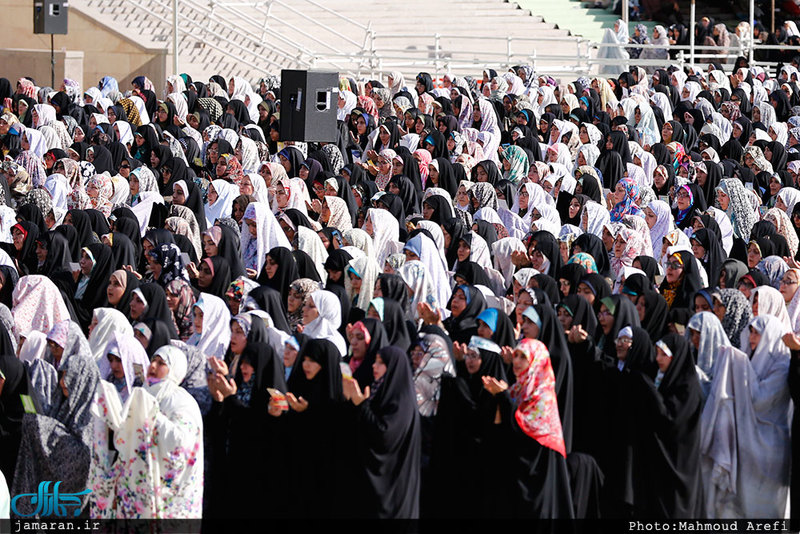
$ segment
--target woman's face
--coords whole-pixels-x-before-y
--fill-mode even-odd
[[[769,187],[771,195],[775,195],[779,192],[782,187],[782,183],[778,180],[774,178],[771,178],[769,182]]]
[[[695,305],[695,313],[704,312],[708,312],[712,311],[711,306],[705,298],[700,295],[696,296],[694,301]]]
[[[81,272],[84,276],[89,276],[93,267],[93,262],[86,253],[85,251],[81,251],[81,257],[79,261]]]
[[[595,295],[589,287],[585,284],[578,284],[578,294],[587,301],[591,307],[594,303]]]
[[[368,348],[363,331],[359,329],[353,329],[348,336],[348,340],[352,351],[352,357],[356,360],[362,360],[365,356]]]
[[[457,255],[459,262],[464,262],[468,261],[471,253],[471,249],[469,245],[465,241],[461,240],[459,243],[457,251]]]
[[[184,191],[181,186],[175,185],[173,189],[173,204],[178,205],[184,205],[186,200],[186,196]]]
[[[227,164],[224,158],[221,158],[216,161],[215,170],[217,177],[220,178],[224,177],[227,173]]]
[[[602,241],[607,251],[611,250],[614,244],[614,236],[609,232],[607,228],[603,228],[602,237]]]
[[[707,178],[707,173],[703,170],[699,167],[696,172],[698,186],[699,184],[701,187],[705,185]]]
[[[676,197],[677,205],[680,210],[687,210],[690,206],[689,192],[684,188],[682,188],[677,191]]]
[[[286,369],[292,368],[295,364],[298,354],[298,350],[288,344],[284,345],[283,360],[284,365]]]
[[[623,256],[626,246],[626,242],[621,234],[617,236],[614,242],[614,253],[615,257],[619,258]]]
[[[290,313],[296,313],[300,308],[303,303],[303,299],[301,293],[294,289],[290,289],[287,298],[287,311]]]
[[[644,296],[639,296],[636,302],[636,307],[640,322],[644,321],[646,314],[646,300]]]
[[[265,272],[270,280],[276,275],[279,265],[270,255],[267,255],[264,267]]]
[[[119,303],[125,291],[117,278],[113,276],[111,276],[106,290],[107,294],[108,301],[110,305],[116,307]]]
[[[656,347],[656,361],[659,369],[662,373],[666,373],[671,363],[672,357],[668,356],[660,347]]]
[[[517,300],[515,310],[516,314],[516,318],[517,324],[521,324],[522,319],[522,315],[527,308],[533,305],[533,300],[528,292],[520,289],[515,293],[517,296]]]
[[[41,246],[41,245],[38,241],[36,244],[36,248],[35,252],[37,259],[39,263],[43,263],[46,260],[47,256],[47,249]]]
[[[434,185],[438,186],[439,180],[439,172],[437,168],[433,165],[429,165],[429,178],[432,182]]]
[[[423,205],[423,218],[427,220],[430,220],[434,212],[434,209],[428,203],[424,202]]]
[[[359,117],[356,122],[356,127],[358,135],[362,135],[366,134],[367,126],[365,119],[363,117]]]
[[[373,380],[377,381],[384,377],[387,371],[387,367],[385,363],[378,353],[372,367],[373,371]]]
[[[451,312],[454,317],[458,317],[465,310],[467,303],[466,297],[462,289],[458,288],[454,292],[451,300]]]
[[[698,259],[702,260],[705,255],[706,251],[704,247],[695,239],[691,239],[691,246],[694,256]]]
[[[567,312],[565,308],[559,307],[557,312],[558,316],[558,319],[562,326],[564,332],[567,332],[572,326],[573,321],[573,317]]]
[[[762,258],[761,252],[759,248],[756,244],[750,244],[748,247],[748,252],[747,256],[748,262],[748,267],[752,269],[756,267]]]
[[[614,317],[609,311],[605,304],[601,304],[600,309],[598,313],[598,321],[600,324],[604,333],[609,335],[614,324]]]
[[[662,128],[662,143],[666,144],[672,141],[673,127],[669,122],[665,122]]]
[[[198,286],[201,288],[208,288],[211,284],[213,280],[213,275],[207,261],[200,262],[200,265],[198,271]]]
[[[204,234],[203,239],[203,248],[205,253],[207,257],[213,257],[218,255],[218,247],[211,238],[210,236]]]
[[[207,149],[207,153],[209,161],[213,165],[217,165],[219,158],[219,150],[217,142],[212,142]],[[217,172],[219,171],[217,168]]]
[[[242,219],[244,214],[244,210],[239,203],[233,203],[232,215],[234,219],[237,223],[240,223]],[[254,227],[257,228],[257,227],[254,221]]]
[[[197,306],[193,307],[193,324],[195,333],[202,333],[203,327],[203,319],[204,315],[202,310]]]
[[[313,380],[321,369],[321,365],[313,360],[308,356],[304,356],[302,364],[302,368],[305,376],[307,380]]]
[[[626,191],[622,183],[618,182],[616,185],[614,193],[614,201],[617,203],[623,202],[626,195]]]
[[[666,184],[667,180],[667,175],[665,170],[659,168],[655,171],[653,175],[654,179],[654,184],[660,189]]]
[[[791,271],[785,273],[781,281],[779,290],[787,304],[791,301],[797,291],[800,280],[795,272]]]
[[[673,255],[667,263],[666,274],[666,280],[670,283],[675,283],[679,281],[684,271],[684,266],[679,260],[677,255]]]
[[[319,312],[312,298],[309,296],[306,300],[304,305],[302,314],[303,318],[303,324],[307,325],[319,316]]]
[[[130,312],[131,318],[135,320],[140,318],[144,312],[145,308],[144,304],[137,294],[134,293],[131,299],[130,306]]]
[[[529,361],[525,355],[521,350],[517,350],[513,352],[512,365],[513,371],[516,376],[520,376],[527,370],[530,365]]]
[[[519,205],[521,210],[527,210],[529,202],[529,195],[527,189],[524,187],[520,188],[518,197],[519,199]]]
[[[279,159],[282,166],[283,166],[287,173],[291,173],[291,163],[287,158],[282,155],[279,155]]]
[[[650,208],[646,207],[644,211],[645,213],[645,219],[648,226],[651,230],[654,227],[657,221],[657,216],[655,212]]]
[[[720,207],[723,211],[727,211],[729,205],[730,197],[723,191],[718,189],[716,192],[716,198],[718,203]]]

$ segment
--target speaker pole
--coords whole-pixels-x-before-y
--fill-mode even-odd
[[[51,88],[55,88],[55,68],[54,45],[54,34],[50,33],[50,56],[51,62]]]

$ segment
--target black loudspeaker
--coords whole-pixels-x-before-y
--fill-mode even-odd
[[[34,0],[34,34],[68,34],[68,0]]]
[[[327,71],[281,70],[280,134],[281,141],[336,142],[338,137],[338,131],[336,118],[338,106],[338,89],[339,73]]]

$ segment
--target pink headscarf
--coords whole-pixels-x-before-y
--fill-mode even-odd
[[[413,154],[419,156],[419,167],[421,178],[423,188],[424,188],[429,174],[429,166],[432,160],[431,153],[424,149],[417,149]]]

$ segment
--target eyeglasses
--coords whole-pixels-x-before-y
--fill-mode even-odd
[[[679,198],[687,198],[689,197],[689,193],[685,190],[680,190],[677,194],[676,196]]]
[[[679,270],[683,268],[683,266],[680,262],[676,261],[671,261],[673,262],[667,262],[666,267],[675,270]]]
[[[479,353],[475,351],[469,351],[465,354],[465,358],[470,359],[480,359],[481,357]]]
[[[129,169],[130,167],[130,165],[128,164],[123,164],[119,167],[125,169]]]
[[[424,356],[425,352],[421,350],[417,350],[415,351],[411,351],[410,355],[413,357],[420,357]]]
[[[612,314],[607,310],[603,310],[598,313],[598,318],[606,316],[610,317]]]
[[[632,338],[628,337],[620,337],[615,340],[616,345],[621,345],[632,344]]]
[[[210,154],[217,154],[219,153],[218,149],[210,148],[208,148],[207,151]]]

